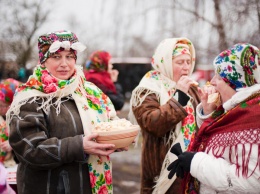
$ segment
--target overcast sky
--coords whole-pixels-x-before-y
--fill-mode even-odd
[[[81,25],[87,17],[89,11],[93,9],[95,4],[97,5],[100,0],[72,0],[74,1],[68,0],[54,0],[56,1],[52,1],[53,5],[54,5],[52,9],[53,11],[51,13],[50,19],[47,25],[44,26],[44,30],[51,31],[70,28],[69,23],[69,18],[74,19],[75,23],[80,22]],[[80,29],[80,25],[78,28]]]
[[[91,43],[97,39],[95,36],[94,28],[98,28],[94,25],[92,30],[90,25],[94,22],[98,25],[104,22],[104,19],[108,20],[104,23],[111,25],[111,17],[104,17],[104,15],[109,15],[109,6],[102,10],[102,4],[105,0],[72,0],[74,1],[68,0],[56,0],[51,2],[53,5],[51,13],[48,22],[38,31],[39,35],[43,33],[48,32],[59,30],[63,30],[64,29],[73,31],[78,37],[80,41],[84,43],[87,47],[88,50],[91,44]],[[117,2],[117,0],[109,0],[112,7],[113,3]],[[99,28],[102,29],[102,27]]]
[[[217,39],[216,29],[212,34],[212,26],[202,20],[195,21],[192,15],[180,9],[173,9],[174,1],[170,0],[80,0],[41,0],[46,3],[46,10],[51,4],[52,10],[50,13],[49,21],[37,32],[36,36],[50,31],[66,29],[75,32],[78,36],[79,40],[87,46],[89,51],[100,49],[109,50],[113,56],[119,56],[128,57],[129,52],[126,48],[130,48],[136,52],[130,54],[134,57],[136,53],[140,56],[151,57],[156,47],[160,41],[166,38],[177,37],[188,37],[194,44],[197,49],[197,53],[203,63],[211,60],[205,52],[208,50],[209,42]],[[192,0],[182,0],[180,5],[190,10],[200,10],[209,21],[214,21],[213,1],[197,1],[204,3],[197,9]],[[242,33],[241,25],[239,28],[239,39],[243,40],[242,34],[248,35],[248,27],[246,33]],[[233,36],[227,29],[229,35],[233,37],[238,34],[236,29],[233,33],[237,33]],[[218,47],[215,43],[212,47]],[[232,23],[232,28],[236,27]],[[147,50],[150,52],[142,52]]]

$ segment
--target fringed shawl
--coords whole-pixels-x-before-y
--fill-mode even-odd
[[[137,124],[137,122],[133,113],[132,107],[136,107],[140,106],[147,96],[151,94],[155,94],[158,98],[158,102],[162,105],[166,104],[169,99],[173,97],[178,101],[178,95],[174,95],[176,88],[175,89],[176,84],[173,80],[174,76],[173,74],[172,61],[172,55],[177,43],[187,44],[190,50],[192,67],[189,76],[192,74],[195,64],[195,50],[191,41],[185,38],[170,38],[162,41],[158,46],[152,59],[152,65],[154,70],[148,72],[142,79],[137,87],[133,90],[132,95],[130,101],[130,105],[129,118],[131,122]],[[168,178],[168,172],[166,168],[172,161],[176,160],[176,157],[168,151],[166,156],[162,165],[160,177],[156,182],[155,188],[153,193],[165,193],[172,184],[177,177],[173,177],[170,181]],[[168,139],[165,138],[165,143],[168,144],[171,142],[176,143],[177,141],[181,143],[183,150],[185,150],[184,140],[182,128],[182,121],[170,132],[170,135]],[[193,109],[191,102],[193,97],[189,97],[192,99],[188,102],[188,106]],[[188,113],[194,119],[194,110]],[[193,124],[192,129],[196,128]],[[187,142],[190,143],[190,138]],[[192,121],[195,123],[195,120]]]
[[[208,153],[211,151],[213,155],[217,158],[222,157],[226,149],[230,150],[229,151],[229,162],[236,165],[237,172],[237,176],[242,176],[246,178],[250,177],[256,170],[260,170],[259,163],[260,165],[260,126],[259,122],[260,114],[260,93],[258,92],[249,97],[249,98],[240,103],[230,110],[226,112],[221,105],[214,113],[211,118],[207,119],[202,125],[197,136],[193,145],[189,151],[202,151]],[[199,187],[195,187],[197,180],[192,177],[189,173],[185,178],[184,186],[185,188],[184,194],[192,192],[191,190],[195,193],[199,193]],[[258,160],[255,164],[255,166],[251,172],[249,172],[248,166],[250,158],[253,143],[258,145]],[[233,161],[232,156],[242,155],[243,160],[241,162],[238,161],[238,157]],[[237,147],[242,144],[243,146],[242,153],[237,153]],[[249,144],[250,148],[249,152],[246,152],[245,144]],[[242,174],[238,174],[241,168]]]
[[[39,65],[34,69],[34,74],[30,76],[27,82],[19,87],[10,108],[7,113],[7,120],[8,126],[13,116],[16,116],[20,119],[19,115],[21,106],[27,103],[31,103],[40,100],[42,102],[39,108],[48,114],[50,107],[54,107],[58,115],[60,112],[60,106],[63,99],[73,98],[74,99],[80,115],[83,126],[85,136],[90,135],[92,129],[97,122],[108,121],[117,118],[115,110],[109,98],[98,88],[93,84],[86,81],[81,66],[76,66],[74,75],[68,80],[60,80],[52,76],[44,66]],[[90,155],[88,160],[89,166],[89,171],[92,188],[92,193],[98,193],[100,189],[105,190],[110,194],[113,192],[112,187],[112,164],[110,161],[109,157],[93,155]],[[95,180],[96,180],[103,180],[97,185]]]

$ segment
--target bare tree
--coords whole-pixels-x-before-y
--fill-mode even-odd
[[[5,48],[9,51],[5,52],[14,53],[17,57],[16,61],[21,67],[25,67],[27,63],[31,58],[35,38],[34,37],[38,29],[47,21],[50,10],[46,7],[45,0],[40,1],[24,0],[13,0],[7,2],[6,6],[8,6],[8,11],[6,11],[4,17],[8,21],[5,21],[4,31],[9,33],[2,33],[2,40],[4,40]]]
[[[218,32],[219,38],[218,44],[219,50],[224,50],[228,48],[228,46],[226,38],[226,33],[225,31],[223,19],[221,10],[220,9],[220,1],[218,0],[214,0],[214,10],[216,18],[216,26],[215,24],[216,28],[217,32]]]
[[[258,19],[258,32],[260,29],[260,0],[255,0],[256,7]]]

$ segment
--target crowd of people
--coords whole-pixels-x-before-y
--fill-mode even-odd
[[[185,37],[164,39],[158,45],[151,60],[152,70],[146,73],[132,93],[130,101],[129,120],[134,124],[139,124],[141,131],[141,171],[140,194],[176,194],[241,193],[257,194],[260,190],[260,126],[258,122],[260,97],[260,50],[250,43],[239,43],[218,54],[214,60],[215,76],[204,86],[199,86],[191,77],[196,65],[195,49],[192,41]],[[0,170],[0,193],[39,194],[65,194],[74,193],[113,194],[112,163],[109,156],[114,152],[127,151],[127,148],[116,149],[114,144],[102,144],[95,141],[99,134],[91,133],[94,125],[100,122],[109,122],[118,118],[118,113],[124,107],[125,99],[122,88],[117,81],[119,73],[111,63],[111,54],[104,50],[98,50],[90,54],[84,67],[77,64],[77,55],[86,48],[72,31],[62,30],[44,34],[38,37],[39,62],[26,82],[22,83],[12,78],[0,81],[0,118],[1,134],[0,149],[1,153]],[[12,189],[7,181],[6,167],[18,165],[16,174],[17,190]],[[208,100],[213,93],[218,95],[218,103]]]

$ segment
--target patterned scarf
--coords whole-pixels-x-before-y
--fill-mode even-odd
[[[183,47],[178,47],[177,44],[185,44],[185,48],[189,49],[189,53],[191,54],[192,64],[192,68],[190,74],[190,76],[192,72],[195,64],[195,50],[191,41],[185,38],[174,38],[163,40],[158,46],[152,59],[152,65],[154,70],[148,72],[143,78],[137,87],[133,90],[130,102],[130,107],[129,118],[132,123],[137,123],[132,111],[132,106],[140,106],[147,96],[154,93],[157,97],[160,105],[163,105],[172,97],[178,100],[178,96],[176,94],[174,97],[176,83],[173,81],[172,58],[175,54],[179,55],[183,52]],[[190,100],[185,108],[188,114],[188,115],[183,121],[178,123],[175,128],[170,132],[170,136],[164,138],[167,145],[172,141],[174,144],[178,142],[182,145],[183,150],[186,150],[191,142],[193,141],[196,126],[195,121],[195,113],[194,109]],[[178,158],[171,154],[169,150],[165,157],[164,162],[163,162],[160,175],[156,182],[156,184],[153,193],[165,193],[172,184],[176,178],[168,179],[168,175],[167,166],[172,162]],[[176,47],[178,48],[177,51],[175,53]],[[183,53],[187,55],[187,52]]]
[[[189,46],[187,44],[177,43],[175,49],[173,51],[172,57],[174,58],[180,55],[185,54],[191,55],[189,50]]]
[[[70,96],[74,99],[81,117],[85,135],[90,135],[92,129],[96,123],[104,121],[109,121],[116,118],[116,113],[112,104],[108,97],[99,89],[93,84],[86,82],[81,66],[76,66],[74,75],[68,80],[60,80],[52,76],[44,66],[38,65],[35,69],[33,75],[31,75],[26,83],[20,86],[12,104],[7,114],[7,123],[10,123],[10,119],[14,116],[19,116],[20,108],[23,104],[35,102],[39,99],[43,100],[43,102],[39,108],[47,113],[51,106],[55,108],[58,115],[60,112],[60,105],[62,101],[62,98]],[[113,193],[112,182],[112,174],[111,172],[112,164],[109,157],[102,156],[90,155],[88,160],[90,177],[92,189],[92,193]],[[52,101],[53,97],[58,100],[53,103]]]
[[[238,89],[243,88],[249,87],[255,85],[256,83],[260,83],[260,69],[258,66],[260,63],[260,52],[258,48],[252,45],[247,43],[248,44],[237,44],[226,50],[220,53],[215,59],[213,63],[214,67],[215,67],[216,71],[229,86],[237,91]]]
[[[4,101],[10,104],[12,103],[13,97],[15,93],[16,88],[21,84],[20,82],[14,79],[10,78],[9,78],[5,80],[3,80],[0,84],[0,100],[3,101]]]
[[[0,142],[3,142],[9,139],[8,129],[7,131],[6,129],[6,123],[4,120],[0,125]],[[7,154],[6,152],[1,149],[0,150],[0,162],[3,163]]]
[[[40,63],[43,64],[53,53],[62,51],[67,50],[69,50],[75,54],[75,61],[77,58],[77,54],[78,52],[82,52],[86,48],[83,44],[79,42],[77,36],[72,32],[65,30],[62,30],[53,32],[41,35],[38,39],[39,59]]]
[[[236,149],[238,145],[241,144],[250,144],[252,150],[252,144],[260,144],[260,132],[259,123],[256,119],[260,117],[260,94],[256,93],[246,100],[242,102],[238,105],[226,113],[221,105],[214,113],[211,118],[206,120],[201,127],[197,136],[190,150],[198,152],[199,151],[208,153],[211,149],[215,157],[218,158],[222,157],[226,148],[230,147],[234,147],[235,149],[230,149],[229,155],[238,155],[243,154],[243,160],[241,164],[239,161],[232,161],[230,156],[230,163],[236,164],[237,168],[237,175],[240,176],[239,172],[239,168],[242,168],[242,176],[246,178],[250,177],[255,171],[260,169],[256,167],[260,162],[260,147],[258,151],[258,156],[259,160],[256,165],[253,171],[251,172],[248,171],[248,161],[250,157],[250,152],[246,156],[245,146],[242,153],[232,153],[231,151]],[[192,193],[199,193],[199,184],[198,180],[193,177],[189,174],[187,174],[184,180],[185,191],[184,192],[185,194]],[[238,118],[240,119],[233,119]]]

